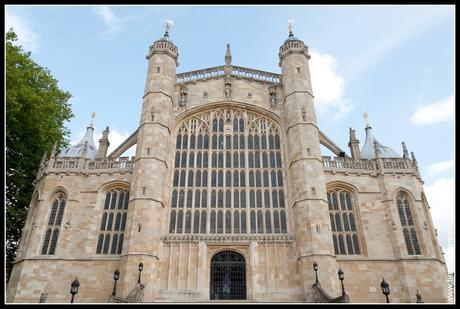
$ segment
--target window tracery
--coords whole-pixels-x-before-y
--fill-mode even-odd
[[[170,233],[223,233],[227,234],[250,233],[287,233],[287,223],[285,209],[280,133],[275,124],[267,118],[245,110],[222,108],[193,116],[182,123],[177,132],[171,200]],[[190,192],[190,203],[185,207],[180,199],[186,192]],[[209,221],[209,230],[205,231],[207,217]],[[189,218],[184,208],[191,208]],[[193,174],[195,181],[181,181],[186,178],[190,180]],[[181,219],[185,215],[185,220]]]
[[[102,216],[99,235],[96,250],[96,254],[121,254],[123,245],[124,231],[126,224],[129,195],[129,191],[117,189],[113,189],[106,192],[104,203],[103,215]],[[177,194],[172,198],[177,200]]]
[[[50,215],[48,221],[48,227],[45,233],[44,239],[41,251],[41,255],[54,255],[56,249],[60,231],[61,231],[62,221],[65,209],[65,203],[66,203],[64,195],[60,192],[54,199],[51,206]]]
[[[404,237],[405,242],[408,254],[411,255],[421,255],[421,252],[417,237],[416,229],[414,221],[412,215],[410,204],[407,195],[403,193],[399,193],[397,197],[397,206]]]
[[[334,251],[336,255],[357,255],[361,254],[360,244],[358,235],[357,224],[355,220],[355,210],[353,207],[353,201],[351,197],[351,192],[339,188],[328,190],[327,194],[329,207],[330,220],[333,240]]]

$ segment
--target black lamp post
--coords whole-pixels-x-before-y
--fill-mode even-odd
[[[74,298],[75,294],[78,294],[78,289],[80,285],[80,284],[77,278],[71,283],[71,288],[70,292],[72,295],[71,302],[69,303],[73,303],[74,302]]]
[[[382,292],[386,297],[386,302],[389,303],[390,303],[388,296],[390,293],[389,285],[384,279],[383,277],[381,283]]]
[[[115,281],[113,290],[112,295],[115,296],[116,294],[116,289],[117,281],[119,278],[120,272],[118,268],[114,273],[114,281]]]
[[[343,282],[344,278],[344,273],[339,267],[338,276],[341,281],[342,292],[342,296],[346,295],[345,294],[345,291]]]
[[[138,283],[140,283],[141,275],[142,270],[143,272],[143,265],[142,261],[139,265],[138,269],[139,271]]]
[[[313,266],[315,273],[316,280],[315,284],[318,284],[319,282],[317,273],[318,269],[318,263],[317,265],[316,260],[313,264]]]

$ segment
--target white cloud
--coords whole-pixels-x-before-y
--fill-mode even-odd
[[[105,31],[108,33],[115,33],[121,30],[121,19],[113,13],[111,9],[107,6],[103,5],[105,6],[98,6],[92,9],[102,18],[108,29]]]
[[[453,221],[455,216],[454,206],[455,192],[455,182],[454,178],[447,179],[445,178],[437,179],[433,184],[425,186],[425,191],[431,210],[430,210],[434,225],[438,232],[438,239],[446,254],[445,256],[446,262],[450,263],[448,265],[449,273],[454,268],[452,256],[454,248],[454,241],[453,241],[455,225]]]
[[[310,50],[311,58],[309,62],[312,82],[313,91],[318,112],[335,120],[339,119],[352,109],[352,107],[349,102],[344,96],[345,92],[345,85],[344,78],[338,74],[336,70],[337,66],[337,62],[335,58],[328,54],[321,54],[314,50]]]
[[[36,52],[38,49],[38,34],[33,31],[30,27],[29,23],[25,21],[22,17],[14,15],[5,10],[5,20],[6,32],[12,27],[18,38],[18,42],[17,40],[18,45],[22,45],[25,51],[29,51]]]
[[[432,177],[444,172],[449,171],[453,171],[454,167],[454,160],[449,160],[451,161],[445,161],[433,164],[429,166],[429,175]]]
[[[420,125],[431,124],[446,121],[452,121],[454,118],[454,107],[455,103],[453,94],[447,98],[423,107],[419,108],[411,118],[412,123]]]

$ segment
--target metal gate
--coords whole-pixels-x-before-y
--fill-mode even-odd
[[[239,253],[232,251],[223,251],[214,255],[211,261],[210,277],[210,300],[237,300],[246,299],[246,270],[244,257]]]

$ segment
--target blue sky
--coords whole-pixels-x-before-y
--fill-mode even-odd
[[[448,243],[448,229],[453,230],[454,192],[454,6],[418,6],[153,6],[6,6],[6,27],[14,27],[24,48],[32,51],[32,58],[41,65],[48,68],[59,81],[59,86],[73,95],[70,101],[75,117],[68,123],[73,143],[83,136],[91,112],[96,112],[96,143],[106,125],[112,130],[109,136],[112,150],[138,127],[147,67],[146,54],[150,45],[163,35],[165,20],[175,21],[169,35],[179,49],[179,73],[223,64],[226,44],[231,43],[232,62],[237,65],[278,73],[278,48],[287,37],[287,20],[295,20],[294,34],[308,45],[312,56],[310,62],[319,128],[337,144],[348,152],[348,127],[354,128],[362,148],[365,138],[363,112],[369,112],[369,120],[379,141],[402,154],[401,142],[405,141],[409,151],[414,151],[420,167],[433,217],[446,258],[450,260],[453,256],[453,245]]]

